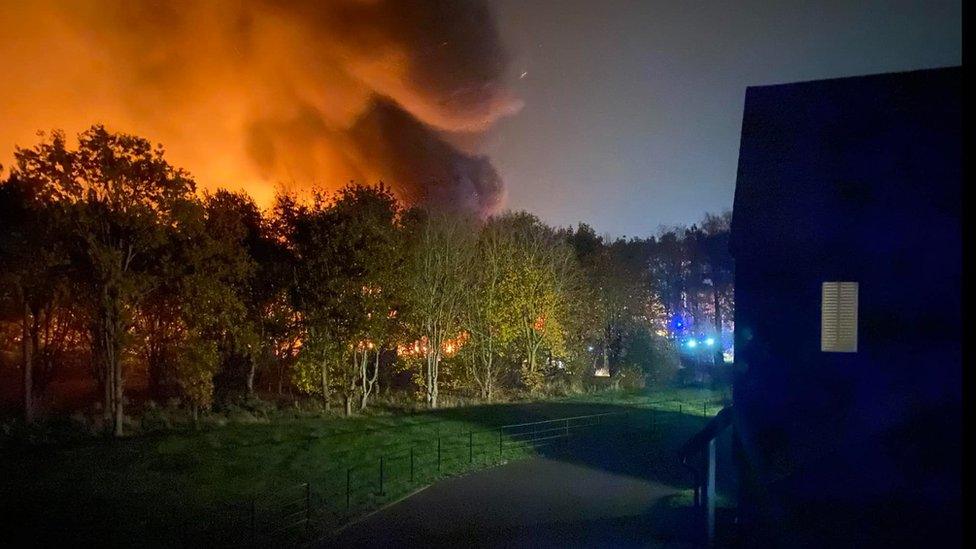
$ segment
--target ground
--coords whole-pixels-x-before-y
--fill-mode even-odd
[[[321,540],[320,546],[373,548],[399,546],[455,547],[462,545],[473,547],[691,547],[701,544],[703,531],[692,506],[688,473],[680,464],[678,449],[706,420],[692,415],[657,414],[657,429],[649,429],[651,412],[640,412],[623,423],[608,424],[597,431],[541,452],[538,456],[439,482],[345,527],[335,536]],[[733,488],[729,482],[730,464],[727,443],[719,457],[721,488],[726,498]]]
[[[462,545],[492,547],[641,546],[655,542],[690,542],[695,532],[689,523],[690,508],[681,509],[668,504],[682,495],[679,488],[649,480],[617,474],[566,461],[543,458],[532,458],[503,466],[440,482],[347,528],[333,545],[329,539],[323,546],[352,547],[431,546],[445,547]],[[665,526],[655,519],[665,515],[670,519]]]
[[[655,407],[669,446],[705,423],[701,403],[716,396],[696,389],[624,396],[619,394],[528,403],[455,408],[434,413],[379,415],[345,419],[306,417],[227,425],[203,430],[149,435],[118,441],[84,441],[69,446],[35,447],[9,452],[2,458],[4,477],[0,484],[0,512],[41,545],[77,538],[104,545],[148,544],[178,546],[216,543],[246,532],[255,521],[254,531],[264,532],[288,517],[279,514],[285,504],[309,502],[309,535],[326,536],[332,528],[433,482],[430,497],[442,490],[435,480],[482,467],[496,467],[498,432],[487,430],[500,425],[609,412],[625,412]],[[507,484],[519,483],[526,489],[519,472],[556,460],[554,476],[570,475],[573,467],[607,472],[608,477],[591,476],[591,489],[618,487],[625,493],[636,493],[653,484],[643,461],[621,459],[595,466],[594,458],[606,452],[576,455],[577,464],[553,454],[555,448],[534,449],[506,439],[504,459],[514,469],[494,468],[484,475],[517,473]],[[615,520],[646,500],[622,501],[623,511],[604,518]],[[654,489],[662,496],[675,495],[679,485],[671,482]],[[406,457],[412,448],[415,455],[415,478],[410,482]],[[441,438],[443,461],[440,473],[434,464],[437,438]],[[461,499],[477,501],[477,492],[465,487]],[[378,465],[384,468],[383,490],[377,489]],[[294,529],[280,534],[284,540],[294,539]],[[544,460],[514,463],[534,455]],[[351,489],[349,505],[345,501],[347,480]],[[713,415],[719,407],[714,404],[703,412]],[[644,448],[665,448],[660,443],[648,444]],[[477,483],[480,476],[472,476],[467,482]],[[681,472],[666,478],[685,478]],[[637,455],[650,455],[642,448]]]

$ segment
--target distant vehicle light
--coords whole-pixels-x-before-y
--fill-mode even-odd
[[[698,342],[694,339],[692,339],[687,342],[687,346],[690,348],[693,348],[697,347]]]
[[[715,342],[714,338],[713,338],[710,337],[705,340],[705,344],[708,346],[713,346]]]

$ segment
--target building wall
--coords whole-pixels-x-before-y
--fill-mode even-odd
[[[797,535],[904,539],[954,533],[958,514],[961,441],[961,82],[958,68],[751,88],[747,92],[733,220],[732,247],[736,262],[736,429],[743,475],[742,513],[758,527],[786,520]],[[823,281],[859,281],[858,353],[820,352],[820,295]],[[908,512],[932,514],[926,521],[898,521],[891,517]]]

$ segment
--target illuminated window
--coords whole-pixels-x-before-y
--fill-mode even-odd
[[[822,313],[821,332],[821,352],[857,352],[858,286],[858,282],[823,282],[822,291],[821,309]]]

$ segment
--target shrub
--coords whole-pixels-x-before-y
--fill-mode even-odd
[[[647,385],[654,387],[662,387],[671,383],[676,377],[680,368],[680,357],[674,341],[660,337],[654,337],[652,340],[652,360],[649,368],[645,370],[647,377]]]
[[[617,385],[617,389],[628,390],[634,390],[643,389],[646,384],[645,372],[637,366],[633,365],[629,365],[621,369],[618,374],[619,377]]]
[[[141,421],[141,427],[143,431],[148,432],[172,429],[172,424],[166,410],[158,406],[155,402],[150,400],[147,404],[142,414]]]
[[[220,365],[220,358],[215,344],[200,337],[191,336],[181,348],[176,365],[178,382],[185,397],[192,409],[194,419],[198,418],[198,409],[208,410],[213,402],[213,377]]]

